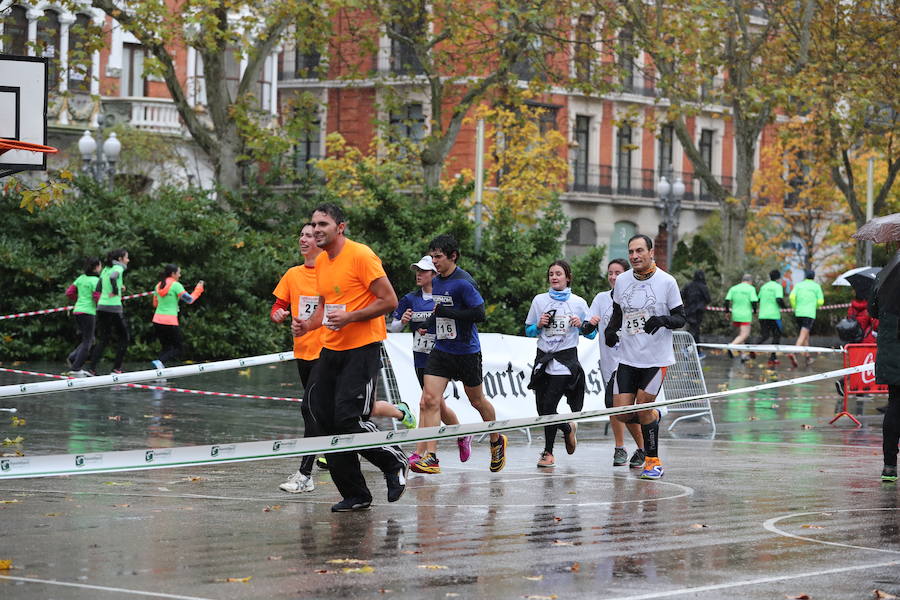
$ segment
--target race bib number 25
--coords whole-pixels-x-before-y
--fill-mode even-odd
[[[298,318],[301,320],[309,320],[317,308],[319,297],[317,296],[301,296],[299,300],[298,313]]]

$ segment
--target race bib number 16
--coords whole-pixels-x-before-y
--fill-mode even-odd
[[[457,330],[455,320],[453,319],[437,317],[436,320],[436,338],[440,340],[451,340],[457,338]]]

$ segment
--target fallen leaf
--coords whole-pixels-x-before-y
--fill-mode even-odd
[[[527,595],[521,597],[528,600],[555,600],[559,597],[554,594],[550,595]]]
[[[325,569],[318,569],[320,570],[315,570],[314,573],[319,574],[328,574],[333,572]]]
[[[409,555],[416,554],[420,554],[423,552],[419,550],[405,550],[401,552],[404,554],[411,554]]]
[[[282,505],[274,505],[270,506],[268,505],[264,507],[262,511],[265,512],[269,512],[277,510],[280,510],[282,507]]]
[[[248,583],[252,578],[252,576],[249,576],[241,578],[234,577],[230,577],[226,579],[226,582],[231,583]]]
[[[749,417],[750,422],[751,421],[755,421],[759,419],[760,418],[756,416],[753,416]]]
[[[12,568],[12,560],[10,559],[0,559],[0,570],[8,570]]]
[[[114,504],[113,507],[119,507],[121,508],[130,507],[130,504]]]
[[[775,409],[779,408],[779,405],[776,403],[772,403],[770,407],[771,409]]]
[[[282,556],[269,556],[268,555],[267,560],[274,561],[282,560]]]
[[[527,580],[534,581],[540,581],[544,579],[543,575],[539,575],[535,576],[524,576],[523,578]]]
[[[393,591],[393,590],[382,588],[380,590],[379,588],[379,593],[383,594],[392,593]]]
[[[578,562],[574,562],[571,566],[565,567],[565,570],[571,572],[575,573],[580,572],[580,563]]]
[[[174,417],[174,415],[170,414],[164,414],[160,416],[164,419],[173,419]]]
[[[18,417],[19,416],[12,416],[11,419],[11,425],[14,427],[21,426],[25,426],[26,424],[26,419]]]
[[[365,565],[371,562],[367,560],[348,558],[342,559],[334,559],[326,561],[330,564],[348,564]]]
[[[157,487],[158,491],[167,492],[171,491],[169,488],[165,487]]]
[[[418,565],[418,568],[422,569],[431,570],[444,570],[449,568],[446,566],[430,564],[426,564],[428,565]]]
[[[553,517],[554,519],[554,521],[558,522],[562,521],[562,518],[560,517]]]
[[[250,377],[251,371],[250,367],[246,369],[237,371],[237,374],[244,377]]]
[[[574,544],[575,543],[558,540],[554,540],[553,543],[554,546],[574,546]]]
[[[61,515],[61,513],[48,513],[44,515],[48,517],[56,517]]]
[[[10,440],[9,438],[5,438],[2,443],[5,446],[19,444],[25,440],[25,438],[21,436],[16,436],[14,439]]]
[[[569,491],[568,494],[573,495],[577,494],[577,492],[575,491]]]
[[[0,504],[10,504],[17,503],[20,501],[16,499],[12,499],[14,500],[0,500]]]
[[[704,524],[696,523],[689,526],[693,529],[699,529],[708,527]]]
[[[878,589],[873,589],[873,597],[877,600],[897,600],[898,596],[888,593]]]
[[[110,481],[106,482],[103,482],[103,485],[118,486],[127,486],[128,484],[123,482],[119,482]]]
[[[451,592],[447,592],[445,595],[445,597],[457,597],[461,594]]]
[[[113,421],[121,421],[122,419],[121,415],[115,415],[113,416],[108,416],[108,420]]]
[[[351,568],[352,567],[343,568],[342,572],[346,574],[369,574],[374,572],[375,570],[372,566],[366,565],[366,566]]]
[[[814,427],[811,425],[805,424],[801,424],[801,429],[808,430],[812,429]]]
[[[800,594],[798,595],[785,595],[785,597],[789,600],[811,600],[810,596],[806,594]]]
[[[802,528],[813,529],[823,529],[824,527],[812,524],[805,524],[801,526]]]
[[[718,390],[720,391],[724,391],[728,390],[728,385],[727,383],[723,383],[718,385]]]

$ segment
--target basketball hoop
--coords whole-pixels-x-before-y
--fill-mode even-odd
[[[0,156],[11,150],[18,151],[25,151],[37,153],[51,154],[58,152],[58,148],[45,145],[4,138],[0,138]],[[0,177],[4,177],[23,170],[19,168],[4,168],[4,165],[0,164]]]

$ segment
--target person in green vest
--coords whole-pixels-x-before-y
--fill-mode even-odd
[[[738,328],[738,335],[729,343],[733,345],[745,343],[750,334],[753,315],[757,308],[758,298],[755,288],[752,283],[753,277],[749,274],[744,274],[741,282],[733,286],[728,290],[725,300],[725,309],[731,312],[732,325]],[[743,351],[740,355],[743,362],[748,359]],[[728,355],[733,358],[733,353],[729,350]]]
[[[789,299],[795,315],[795,319],[799,329],[799,334],[795,346],[809,346],[809,337],[816,317],[817,307],[824,305],[824,296],[821,286],[814,281],[815,271],[807,268],[804,273],[806,278],[796,284],[790,294]],[[799,365],[794,354],[788,354],[792,364],[795,368]],[[808,367],[813,361],[812,356],[807,354],[806,362]]]
[[[173,360],[180,354],[183,343],[183,336],[178,322],[179,299],[191,305],[201,296],[204,290],[204,283],[201,279],[195,286],[192,292],[188,293],[185,288],[180,282],[181,270],[176,264],[166,264],[160,276],[160,281],[156,284],[153,296],[153,303],[156,309],[152,320],[154,329],[162,349],[156,360],[152,361],[154,368],[161,369],[165,367],[165,363]]]
[[[760,324],[761,335],[756,344],[763,344],[771,338],[776,346],[781,343],[782,328],[781,309],[786,308],[784,297],[784,290],[780,281],[781,273],[777,269],[769,272],[770,280],[761,287],[758,293],[759,303],[758,319]],[[779,364],[776,354],[772,352],[767,363],[770,368]]]
[[[72,377],[85,377],[91,374],[82,368],[90,353],[94,340],[94,334],[96,322],[96,302],[100,295],[96,291],[102,264],[99,258],[95,257],[85,259],[84,271],[69,287],[65,292],[67,297],[74,302],[73,314],[81,337],[81,343],[68,355],[67,360],[70,370],[68,374]]]
[[[123,310],[122,295],[125,290],[124,273],[130,260],[127,250],[123,248],[111,250],[107,255],[107,266],[103,267],[97,289],[101,292],[97,305],[97,342],[91,355],[89,370],[92,374],[96,374],[99,362],[114,332],[117,339],[117,344],[112,373],[121,373],[125,354],[130,340],[129,326]]]

